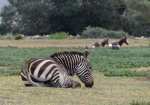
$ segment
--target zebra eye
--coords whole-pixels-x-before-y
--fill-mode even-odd
[[[92,67],[89,67],[89,69],[92,69]]]

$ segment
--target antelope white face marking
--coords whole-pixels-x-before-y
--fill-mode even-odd
[[[130,41],[126,40],[128,44],[130,43],[128,42]]]

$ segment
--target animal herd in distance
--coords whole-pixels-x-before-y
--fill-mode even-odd
[[[109,38],[107,37],[104,38],[102,42],[95,42],[92,44],[92,48],[102,48],[106,46],[104,45],[108,45],[108,47],[109,47],[116,50],[120,49],[120,48],[122,45],[124,43],[128,45],[129,45],[129,43],[125,35],[123,35],[120,40],[114,42],[110,42],[109,44]]]
[[[90,62],[88,58],[89,53],[88,50],[84,49],[86,50],[84,52],[70,51],[58,52],[53,54],[48,57],[44,58],[32,58],[26,61],[24,65],[22,66],[21,71],[21,77],[23,82],[25,86],[36,86],[51,87],[55,87],[72,88],[81,87],[81,85],[80,83],[70,79],[69,76],[74,76],[75,73],[83,83],[84,83],[85,87],[91,87],[94,85],[94,81],[92,75],[92,67]]]

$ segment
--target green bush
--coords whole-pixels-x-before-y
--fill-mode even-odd
[[[15,40],[19,40],[24,38],[20,35],[16,35],[18,36],[15,36]]]
[[[51,34],[46,38],[51,39],[63,39],[67,38],[68,34],[69,33],[63,32],[56,32],[58,33]]]
[[[108,30],[98,27],[86,27],[86,30],[83,31],[82,36],[84,38],[105,38],[103,37],[108,36],[110,38],[119,38],[125,34],[127,36],[128,36],[125,32],[121,31],[118,31]]]

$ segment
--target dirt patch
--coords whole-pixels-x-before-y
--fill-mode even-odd
[[[132,70],[145,71],[150,70],[150,67],[141,67],[137,68],[132,68]]]

